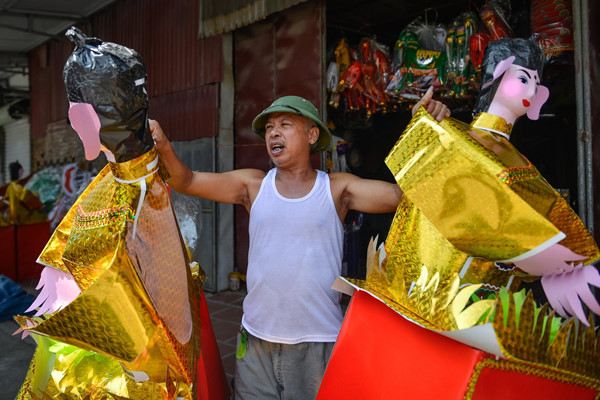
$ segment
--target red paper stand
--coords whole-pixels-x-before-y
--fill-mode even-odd
[[[342,399],[404,399],[439,400],[464,399],[487,400],[525,399],[532,400],[595,399],[599,392],[595,389],[572,384],[574,378],[569,375],[504,360],[497,360],[495,356],[470,347],[412,323],[364,291],[356,291],[352,299],[317,396],[317,400]],[[522,374],[520,368],[525,366],[528,372]]]
[[[197,364],[198,370],[198,400],[221,400],[230,398],[230,390],[223,367],[218,346],[212,325],[205,297],[203,290],[201,294],[200,314],[201,336],[201,346],[202,352]]]
[[[50,237],[50,222],[22,225],[16,227],[17,279],[19,281],[34,279],[39,279],[43,266],[37,263],[36,260],[44,248]]]
[[[0,274],[5,275],[13,281],[17,280],[16,252],[15,235],[15,225],[0,227]]]

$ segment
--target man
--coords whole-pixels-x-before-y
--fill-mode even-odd
[[[254,131],[265,139],[267,151],[275,167],[267,173],[254,169],[243,169],[220,173],[193,172],[176,157],[172,147],[156,121],[149,122],[161,160],[172,177],[168,183],[176,191],[215,201],[243,205],[250,214],[250,244],[247,275],[248,294],[245,299],[234,384],[236,399],[314,399],[343,319],[339,301],[341,295],[329,288],[341,271],[343,231],[342,223],[349,209],[370,213],[394,212],[402,195],[400,188],[394,183],[359,178],[349,173],[326,174],[312,168],[309,154],[326,150],[331,140],[331,134],[318,115],[318,110],[308,101],[294,95],[278,99],[254,119],[252,126]],[[421,104],[438,120],[450,115],[448,108],[440,102],[433,100],[431,89],[413,109],[413,114]]]

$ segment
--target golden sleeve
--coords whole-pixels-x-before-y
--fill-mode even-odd
[[[85,198],[88,194],[110,171],[110,168],[107,164],[98,174],[75,202],[63,219],[57,227],[38,258],[38,263],[55,268],[67,273],[70,273],[69,269],[67,268],[62,260],[62,255],[70,235],[74,218],[81,200]]]
[[[507,169],[491,150],[484,147],[467,132],[469,126],[461,123],[447,123],[440,126],[424,109],[420,109],[415,115],[399,140],[386,159],[387,164],[404,193],[434,225],[447,240],[458,249],[474,257],[480,257],[490,260],[510,260],[539,247],[560,241],[564,236],[547,218],[533,207],[499,177]],[[556,198],[542,193],[538,198],[549,210]]]

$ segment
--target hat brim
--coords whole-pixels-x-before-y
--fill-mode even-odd
[[[252,128],[255,133],[265,141],[265,126],[268,119],[268,115],[273,113],[282,112],[303,116],[315,122],[319,128],[320,133],[317,141],[311,150],[311,153],[318,153],[327,149],[331,143],[332,137],[331,133],[325,124],[319,119],[308,113],[304,112],[300,108],[293,111],[288,107],[276,105],[278,106],[272,106],[265,110],[255,117],[252,123]]]

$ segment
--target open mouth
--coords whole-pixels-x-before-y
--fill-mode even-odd
[[[528,100],[524,99],[523,98],[522,102],[525,107],[529,107],[530,106],[530,102]]]
[[[284,145],[282,144],[277,143],[271,145],[271,152],[274,154],[280,153],[284,149]]]

